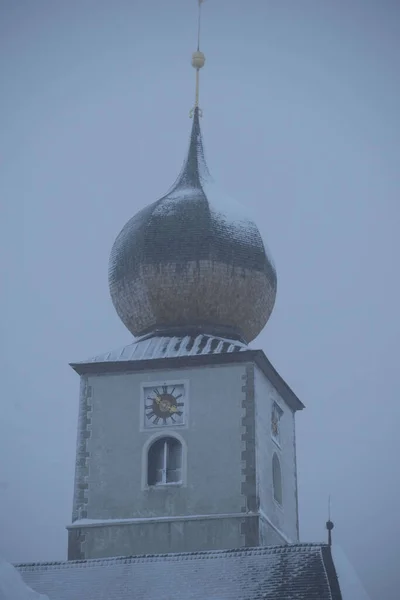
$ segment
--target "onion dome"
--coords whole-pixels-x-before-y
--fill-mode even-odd
[[[188,153],[179,177],[168,193],[139,212],[127,222],[116,239],[111,252],[109,267],[109,284],[112,301],[121,320],[134,336],[198,332],[224,336],[250,342],[257,336],[266,324],[274,306],[277,286],[276,271],[267,253],[257,226],[247,216],[245,209],[219,191],[211,177],[205,161],[199,118],[199,109],[195,106]]]

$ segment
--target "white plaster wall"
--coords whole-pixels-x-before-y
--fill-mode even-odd
[[[91,435],[88,441],[89,460],[88,519],[105,519],[224,513],[237,513],[241,511],[243,502],[241,494],[241,426],[245,364],[231,364],[166,370],[89,376],[88,382],[92,389]],[[187,480],[184,486],[142,489],[142,449],[149,437],[154,435],[155,431],[140,431],[140,417],[141,385],[145,382],[154,382],[189,379],[189,396],[188,427],[175,428],[187,444]],[[174,432],[173,427],[166,427],[165,431]]]
[[[273,524],[293,542],[298,541],[297,514],[297,488],[295,446],[295,427],[294,414],[262,372],[256,366],[255,371],[256,433],[256,454],[258,495],[260,504],[260,509]],[[283,500],[283,507],[279,506],[273,497],[272,458],[275,451],[280,461],[282,476]],[[271,434],[271,411],[274,400],[280,406],[283,412],[280,422],[280,449],[273,440]]]
[[[200,519],[192,521],[158,522],[139,524],[111,525],[103,527],[91,527],[85,529],[85,556],[92,558],[100,558],[110,556],[124,556],[136,554],[146,554],[180,552],[188,552],[210,550],[218,550],[228,548],[236,548],[242,545],[241,520],[237,519],[225,519]]]

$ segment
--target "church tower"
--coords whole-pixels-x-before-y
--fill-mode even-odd
[[[276,271],[255,223],[248,219],[245,208],[227,198],[215,185],[204,159],[199,103],[199,72],[205,61],[199,45],[191,60],[196,72],[196,96],[188,151],[181,173],[167,194],[132,217],[118,235],[110,255],[109,282],[111,297],[117,313],[135,339],[126,348],[71,365],[81,378],[75,483],[72,520],[69,530],[68,559],[74,559],[234,548],[298,542],[298,514],[295,433],[295,412],[304,407],[261,351],[248,346],[264,327],[274,307],[277,285]]]

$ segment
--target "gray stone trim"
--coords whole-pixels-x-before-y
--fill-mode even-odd
[[[88,377],[82,375],[80,385],[80,392],[77,439],[74,492],[72,518],[73,522],[79,519],[87,518],[88,490],[89,460],[89,453],[88,444],[91,434],[92,392],[92,388],[88,383]],[[68,560],[80,560],[85,558],[84,546],[85,544],[85,535],[80,529],[69,533],[68,538]]]
[[[242,471],[242,477],[241,492],[243,500],[242,512],[255,514],[254,519],[244,519],[241,525],[241,532],[244,537],[244,546],[257,546],[259,542],[259,530],[257,513],[259,506],[257,495],[256,480],[255,415],[255,382],[254,363],[247,364],[245,373],[242,377],[244,381],[242,388],[244,395],[242,402],[243,415],[242,418],[242,453],[241,457]]]
[[[296,542],[298,542],[300,537],[299,528],[299,517],[298,494],[298,484],[297,467],[296,432],[295,419],[295,415],[293,415],[293,435],[294,457],[294,470],[295,488],[294,495],[295,493],[296,513],[296,527],[297,537]]]
[[[68,531],[68,561],[81,560],[85,560],[86,558],[84,548],[85,543],[86,539],[86,534],[80,529],[76,529]]]
[[[203,366],[207,365],[240,363],[254,362],[261,370],[278,392],[287,405],[294,411],[303,409],[304,405],[279,374],[272,365],[262,350],[246,350],[244,351],[221,354],[173,357],[133,361],[125,360],[112,362],[110,361],[105,362],[71,363],[70,365],[78,374],[82,375],[91,373],[99,375],[103,374],[119,372],[129,372],[173,369],[186,367],[190,368]]]
[[[244,519],[241,524],[241,533],[244,537],[244,547],[259,547],[259,516],[255,515],[248,519]]]
[[[74,495],[73,506],[72,521],[80,519],[87,518],[88,491],[89,457],[88,442],[91,435],[92,393],[92,388],[88,383],[88,379],[86,375],[81,377],[77,441],[75,475]]]

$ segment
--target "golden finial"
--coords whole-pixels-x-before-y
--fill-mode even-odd
[[[200,50],[200,44],[201,22],[201,6],[204,0],[198,0],[198,24],[197,45],[197,49],[192,55],[192,65],[196,70],[196,80],[195,103],[194,108],[190,112],[190,117],[193,117],[194,112],[197,108],[199,111],[200,116],[202,111],[199,108],[199,73],[200,69],[204,66],[205,62],[205,58],[204,54]]]

